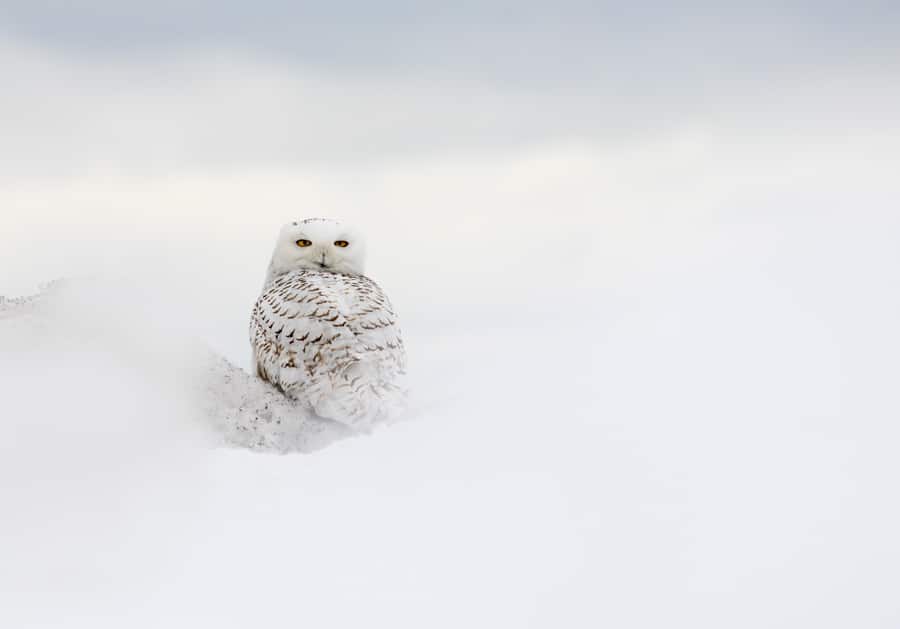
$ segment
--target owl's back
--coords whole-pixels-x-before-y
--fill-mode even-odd
[[[402,407],[405,391],[404,382],[406,358],[397,318],[387,297],[377,284],[365,276],[324,272],[303,269],[282,275],[267,285],[253,308],[250,325],[250,337],[256,373],[291,397],[303,403],[318,415],[351,424],[363,424],[392,414]]]

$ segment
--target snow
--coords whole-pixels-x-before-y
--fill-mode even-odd
[[[892,498],[896,476],[898,315],[896,217],[872,211],[858,217],[788,214],[761,221],[708,221],[693,238],[658,249],[651,264],[629,265],[619,257],[618,276],[573,286],[542,284],[522,301],[520,292],[456,305],[419,303],[402,313],[415,383],[409,419],[356,436],[304,417],[289,431],[256,419],[273,394],[202,345],[218,343],[227,359],[243,367],[247,340],[210,324],[221,311],[244,318],[218,283],[173,285],[171,276],[137,282],[98,276],[55,284],[38,300],[0,304],[4,440],[0,457],[3,625],[13,627],[290,626],[569,627],[682,625],[701,627],[892,626],[899,619],[896,605],[899,508]],[[497,276],[489,272],[473,289],[485,296]],[[196,301],[179,310],[165,305],[188,296]],[[407,304],[410,288],[400,281],[397,292]]]

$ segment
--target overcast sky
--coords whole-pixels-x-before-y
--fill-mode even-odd
[[[252,285],[280,222],[300,216],[324,214],[361,222],[376,241],[413,228],[419,237],[402,245],[437,273],[449,273],[443,262],[462,238],[478,254],[456,262],[482,274],[485,256],[503,260],[503,269],[532,258],[538,242],[569,242],[572,234],[592,232],[594,264],[609,269],[694,242],[705,226],[786,214],[889,213],[898,192],[893,170],[900,135],[899,6],[896,2],[681,3],[649,2],[342,2],[6,2],[0,3],[0,72],[7,87],[0,102],[0,244],[22,262],[0,279],[29,276],[28,284],[76,269],[75,258],[88,255],[101,267],[135,249],[134,240],[173,243],[187,233],[222,238]],[[375,268],[406,277],[411,288],[419,281],[390,250],[374,246]],[[583,249],[570,262],[587,274]],[[27,243],[60,239],[42,250]]]
[[[13,169],[35,159],[42,170],[54,165],[71,168],[107,158],[121,166],[136,160],[144,166],[184,160],[200,163],[329,161],[335,159],[388,159],[392,156],[565,141],[612,142],[635,136],[663,134],[687,125],[729,124],[808,124],[884,122],[896,112],[900,6],[894,2],[683,3],[647,2],[466,2],[458,3],[384,2],[299,3],[265,2],[5,2],[0,5],[0,68],[12,89],[2,105],[6,157]]]
[[[599,72],[617,74],[639,68],[702,74],[709,70],[754,71],[785,63],[826,63],[896,50],[895,28],[900,9],[888,0],[851,3],[831,1],[737,3],[640,1],[631,3],[591,1],[536,2],[532,0],[440,3],[407,1],[304,3],[264,0],[259,2],[205,1],[130,3],[107,1],[67,2],[5,2],[0,10],[4,30],[11,36],[30,39],[62,49],[104,53],[137,52],[153,53],[179,47],[237,48],[269,55],[287,63],[324,67],[331,70],[486,75],[498,80],[592,79]]]

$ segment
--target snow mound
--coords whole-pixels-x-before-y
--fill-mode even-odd
[[[352,429],[336,422],[316,417],[260,379],[251,376],[222,357],[210,354],[206,377],[205,415],[219,431],[226,443],[255,450],[285,453],[294,451],[309,452],[323,448],[337,440],[355,434]]]

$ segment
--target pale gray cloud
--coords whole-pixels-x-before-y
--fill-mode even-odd
[[[512,85],[469,77],[354,76],[286,65],[268,59],[224,50],[160,55],[156,58],[107,56],[95,58],[51,52],[38,47],[0,46],[0,70],[11,87],[0,102],[0,134],[4,139],[3,178],[28,171],[46,174],[100,169],[177,172],[189,168],[259,168],[282,164],[327,165],[405,160],[434,156],[534,149],[545,145],[582,144],[608,147],[693,131],[716,135],[717,129],[778,130],[789,136],[894,129],[900,94],[892,69],[884,64],[835,63],[824,73],[782,68],[760,76],[736,76],[692,84],[664,74],[640,75],[609,81],[538,85]]]
[[[98,0],[75,3],[19,0],[0,4],[0,71],[9,87],[0,103],[0,132],[5,142],[4,172],[77,170],[109,166],[146,169],[379,161],[490,150],[513,150],[557,143],[613,144],[719,125],[792,129],[870,125],[892,120],[898,103],[900,5],[892,2],[685,3],[643,2],[482,2],[428,3],[399,1],[326,3],[174,1],[127,3]]]
[[[274,57],[283,62],[340,71],[481,77],[508,82],[628,79],[633,71],[651,72],[657,78],[670,73],[698,79],[757,72],[782,64],[814,65],[896,51],[900,4],[882,0],[854,3],[820,1],[743,3],[638,1],[629,3],[572,1],[554,2],[489,0],[481,2],[434,3],[397,0],[320,3],[267,0],[256,2],[170,1],[140,3],[99,0],[77,3],[17,0],[0,6],[0,29],[9,36],[80,53],[152,54],[185,48],[225,48]]]

